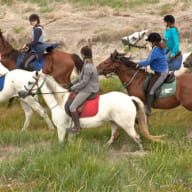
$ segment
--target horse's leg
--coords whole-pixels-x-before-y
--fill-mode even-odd
[[[41,117],[45,119],[43,120],[45,120],[47,124],[49,129],[52,130],[54,130],[54,127],[48,115],[45,110],[33,97],[29,96],[24,99],[22,100],[27,103],[28,103],[28,106],[29,104],[31,108],[37,112],[38,112]]]
[[[63,125],[58,125],[57,127],[57,131],[59,143],[63,143],[66,133],[66,127],[65,129]]]
[[[145,150],[143,148],[143,146],[141,142],[140,137],[136,132],[134,127],[134,123],[135,121],[134,119],[131,123],[131,121],[127,121],[126,119],[126,115],[124,119],[120,119],[117,124],[125,130],[129,136],[133,138],[134,141],[138,144],[141,151]]]
[[[10,98],[8,101],[7,108],[13,107],[12,106],[13,103],[14,97]]]
[[[118,127],[114,122],[110,122],[111,126],[111,136],[107,143],[106,144],[107,146],[111,145],[116,138],[116,135]]]
[[[22,131],[24,131],[28,128],[31,117],[33,112],[30,106],[25,102],[21,99],[20,98],[20,103],[22,108],[23,108],[25,115],[25,121],[23,126]]]

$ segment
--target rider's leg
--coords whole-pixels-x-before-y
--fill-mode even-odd
[[[69,108],[71,113],[72,119],[74,122],[74,127],[70,129],[68,129],[69,131],[79,133],[80,131],[80,127],[79,116],[77,110],[77,109],[80,105],[84,103],[91,94],[92,93],[80,92],[79,92],[73,101]]]
[[[30,63],[36,58],[36,54],[34,53],[30,53],[26,59],[24,63],[24,69],[27,69]]]
[[[151,81],[148,88],[147,95],[147,105],[145,107],[147,116],[148,114],[148,117],[151,113],[151,109],[154,99],[154,94],[158,87],[163,83],[166,78],[168,74],[168,71],[164,71],[166,72],[156,72],[155,75]]]

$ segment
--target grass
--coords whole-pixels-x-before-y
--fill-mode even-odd
[[[131,155],[126,152],[138,150],[138,146],[120,129],[120,136],[109,149],[105,144],[110,136],[109,124],[104,125],[98,129],[83,130],[81,135],[77,137],[71,142],[64,141],[64,144],[58,144],[56,132],[48,131],[45,123],[40,117],[35,114],[32,120],[31,125],[29,130],[25,132],[19,132],[24,120],[23,114],[17,100],[14,105],[10,110],[6,110],[6,103],[1,104],[0,113],[1,114],[0,135],[0,192],[20,191],[39,192],[45,191],[56,192],[60,191],[65,192],[74,192],[78,191],[87,192],[128,192],[141,192],[145,191],[152,192],[163,192],[167,191],[174,192],[190,192],[192,189],[192,167],[191,163],[192,155],[192,141],[187,139],[186,135],[191,119],[191,114],[180,107],[172,110],[163,111],[159,110],[155,110],[151,119],[150,132],[154,135],[163,134],[167,135],[163,143],[152,143],[142,137],[144,147],[148,154],[141,156]],[[101,80],[101,88],[102,92],[107,92],[113,90],[121,90],[121,84],[115,75],[111,78]]]

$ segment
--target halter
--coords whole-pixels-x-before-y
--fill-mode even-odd
[[[49,94],[64,93],[68,92],[69,91],[54,92],[43,92],[42,94],[41,89],[47,80],[47,78],[44,79],[40,86],[39,87],[39,82],[38,84],[39,80],[38,71],[36,71],[36,77],[33,76],[33,77],[35,80],[35,81],[30,89],[29,89],[25,86],[24,86],[27,91],[27,95],[35,96],[36,95]],[[37,86],[36,92],[34,93],[32,92],[35,86]]]
[[[102,69],[101,74],[103,74],[106,78],[107,76],[107,78],[112,76],[113,72],[115,75],[117,72],[117,67],[119,66],[113,66],[115,67],[104,69]],[[126,88],[131,85],[131,84],[134,80],[136,76],[140,70],[139,67],[133,74],[133,76],[131,78],[128,82],[124,82],[123,85],[124,88]],[[112,72],[108,75],[109,74],[105,74],[103,73],[107,71],[111,71]],[[120,70],[120,72],[129,71],[127,70]],[[112,58],[111,59],[113,62]],[[101,64],[100,66],[102,66]]]

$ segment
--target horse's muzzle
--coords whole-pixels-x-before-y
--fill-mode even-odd
[[[28,92],[24,91],[20,91],[19,90],[18,95],[20,98],[24,98],[28,96],[30,94]]]

